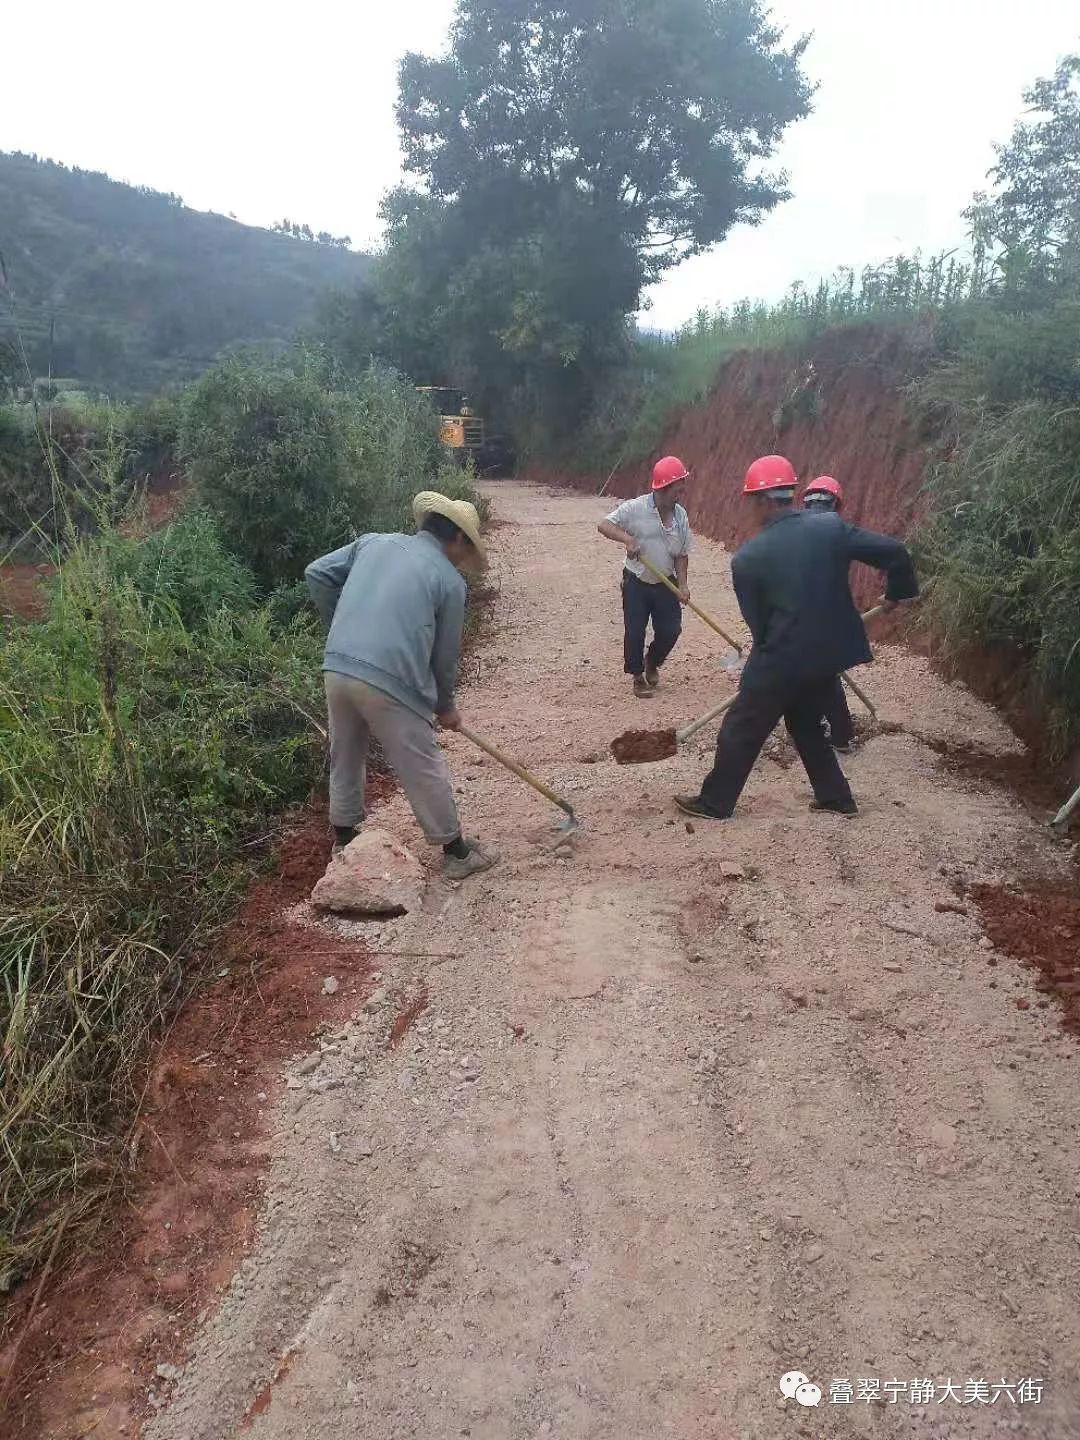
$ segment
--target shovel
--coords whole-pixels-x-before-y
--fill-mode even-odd
[[[628,731],[615,738],[611,744],[611,751],[618,764],[632,764],[651,763],[673,756],[679,747],[706,725],[720,716],[730,707],[736,697],[730,696],[698,719],[680,729],[669,729],[650,731]],[[875,706],[857,684],[845,673],[842,678],[862,701],[876,720],[877,714]],[[866,622],[887,609],[883,603],[864,613],[861,618]],[[1080,803],[1080,791],[1073,803]]]
[[[741,656],[743,648],[722,629],[716,620],[694,603],[687,601],[687,607],[692,611],[705,623],[718,634]],[[636,558],[662,583],[673,593],[678,595],[678,588],[656,567],[641,553]]]
[[[736,697],[732,695],[686,726],[679,729],[669,729],[650,731],[629,731],[615,738],[611,744],[611,751],[618,764],[631,764],[650,763],[672,757],[677,749],[701,729],[724,713],[733,703]]]
[[[497,762],[537,791],[565,813],[566,819],[556,827],[567,835],[581,827],[571,805],[518,763],[505,755],[489,742],[465,727],[459,725],[458,732]]]

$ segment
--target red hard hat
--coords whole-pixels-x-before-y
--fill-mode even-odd
[[[789,460],[780,455],[770,455],[759,458],[752,463],[746,473],[743,494],[751,494],[776,489],[786,488],[793,489],[797,487],[797,477],[794,469]]]
[[[822,475],[814,479],[806,488],[804,492],[804,498],[813,493],[826,493],[833,496],[839,505],[843,499],[843,493],[840,485],[832,476]]]
[[[689,472],[681,460],[674,456],[666,456],[655,463],[652,472],[651,490],[655,491],[664,488],[681,480],[688,478]]]

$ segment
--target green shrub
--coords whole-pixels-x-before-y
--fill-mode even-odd
[[[420,489],[440,489],[471,493],[471,480],[454,469],[437,439],[437,419],[427,401],[394,372],[373,365],[358,378],[330,388],[314,366],[301,359],[295,368],[274,367],[244,356],[231,358],[193,384],[184,398],[179,448],[203,502],[219,522],[225,543],[249,564],[264,591],[296,582],[311,559],[368,530],[398,529],[410,524],[409,500]]]
[[[135,1099],[134,1082],[154,1030],[197,976],[199,956],[251,872],[251,840],[268,835],[275,814],[308,795],[323,763],[321,739],[307,717],[319,713],[321,638],[310,616],[280,626],[265,607],[253,607],[254,579],[226,550],[207,515],[195,513],[139,544],[103,525],[96,536],[76,541],[55,584],[45,622],[0,629],[0,977],[0,1289],[41,1256],[63,1224],[70,1239],[111,1183]]]
[[[201,500],[218,520],[226,545],[246,560],[260,585],[268,590],[278,583],[297,579],[312,556],[329,549],[349,532],[351,517],[357,507],[355,478],[350,475],[334,399],[312,376],[262,364],[243,357],[232,357],[204,375],[188,389],[183,403],[179,441],[180,453]]]

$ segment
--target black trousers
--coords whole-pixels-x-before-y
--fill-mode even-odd
[[[836,744],[849,745],[854,738],[854,724],[847,701],[843,680],[838,676],[832,686],[830,697],[823,712],[824,718],[828,723],[830,740]]]
[[[647,660],[649,666],[659,668],[672,650],[680,635],[682,622],[681,605],[677,597],[659,582],[647,584],[625,570],[622,581],[622,597],[624,621],[624,673],[635,676],[643,674]],[[645,646],[647,626],[650,618],[653,626],[653,638],[646,657]]]
[[[742,689],[724,718],[717,740],[715,764],[701,786],[700,798],[715,814],[730,817],[762,748],[778,721],[782,718],[795,744],[818,802],[833,804],[851,801],[851,792],[830,743],[825,738],[821,722],[836,682],[831,678],[797,685]]]

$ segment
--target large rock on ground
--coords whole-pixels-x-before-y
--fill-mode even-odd
[[[371,827],[362,831],[347,847],[332,858],[323,877],[318,881],[312,893],[312,903],[318,908],[339,913],[398,914],[420,908],[423,892],[424,870],[415,856],[385,831]]]

